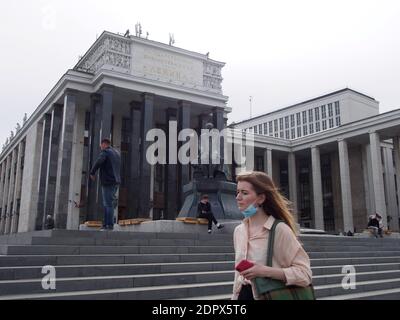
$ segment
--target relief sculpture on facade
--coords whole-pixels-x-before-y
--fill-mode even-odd
[[[101,68],[105,65],[109,65],[125,69],[130,71],[131,61],[131,47],[129,41],[124,40],[108,36],[95,47],[91,54],[77,67],[80,69],[90,72],[95,73]]]

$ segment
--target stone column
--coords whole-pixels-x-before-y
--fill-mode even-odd
[[[268,148],[264,150],[264,169],[267,174],[268,175],[272,178],[273,171],[272,158],[272,149],[270,148]]]
[[[44,213],[45,205],[46,181],[48,170],[49,149],[51,130],[52,114],[45,114],[43,118],[43,126],[42,139],[41,150],[39,174],[38,199],[38,206],[35,227],[36,230],[42,230],[44,225],[45,217],[45,211]]]
[[[131,134],[129,156],[130,173],[129,186],[129,194],[134,196],[128,197],[129,209],[129,218],[137,218],[139,215],[139,199],[138,195],[140,194],[140,166],[141,132],[141,102],[131,102],[130,118]]]
[[[391,218],[390,222],[388,219],[388,225],[390,226],[390,230],[398,232],[399,230],[399,223],[398,208],[396,200],[395,175],[395,170],[393,164],[393,160],[392,149],[384,147],[383,151],[385,171],[385,179],[384,179],[387,201],[387,213]]]
[[[80,203],[81,196],[82,182],[83,156],[84,148],[85,113],[85,110],[82,108],[77,108],[76,112],[76,116],[74,120],[73,139],[72,151],[71,158],[71,178],[69,188],[68,216],[67,221],[67,229],[72,230],[79,230],[80,221],[80,209],[76,204]]]
[[[59,149],[58,164],[56,189],[55,204],[55,227],[58,229],[66,229],[67,225],[68,211],[69,200],[69,195],[71,175],[71,168],[73,140],[73,136],[76,113],[76,92],[67,90],[64,98],[63,121],[62,125]]]
[[[51,115],[51,122],[49,142],[48,148],[48,161],[46,170],[47,170],[45,178],[44,206],[44,213],[42,221],[39,222],[42,229],[44,227],[45,219],[48,214],[54,217],[55,209],[54,205],[55,203],[55,195],[57,176],[58,159],[60,138],[61,129],[62,125],[63,111],[63,106],[58,104],[53,106],[53,109]]]
[[[7,206],[6,218],[5,229],[5,234],[10,234],[11,230],[11,223],[13,211],[13,208],[15,204],[13,201],[14,200],[15,182],[16,167],[18,154],[17,153],[17,149],[15,148],[12,152],[12,154],[10,168],[11,169],[8,195]]]
[[[177,217],[178,213],[177,202],[178,202],[177,183],[177,164],[171,164],[172,162],[176,163],[177,154],[177,150],[171,146],[177,146],[177,136],[174,131],[177,130],[177,110],[172,108],[167,110],[167,123],[170,130],[168,130],[167,143],[167,152],[168,150],[167,159],[167,164],[165,172],[166,177],[165,180],[165,201],[166,219],[173,220]],[[173,126],[170,122],[176,122]]]
[[[22,184],[22,173],[23,175],[22,166],[22,160],[24,151],[23,142],[20,142],[19,146],[18,147],[18,152],[16,172],[15,185],[14,197],[13,204],[14,202],[13,208],[11,224],[11,233],[16,233],[18,230],[18,226],[20,210],[20,204]]]
[[[147,150],[152,143],[147,141],[146,140],[146,136],[149,130],[153,129],[154,125],[154,95],[146,93],[142,95],[143,100],[142,104],[141,121],[141,135],[140,158],[140,172],[139,213],[139,217],[144,218],[149,218],[150,211],[151,177],[151,164],[147,161],[146,154]]]
[[[364,195],[366,206],[366,216],[367,216],[371,215],[373,211],[372,209],[371,198],[372,193],[371,195],[372,182],[369,181],[373,178],[371,178],[371,173],[370,164],[369,166],[370,158],[368,154],[367,156],[367,147],[369,147],[369,145],[363,145],[362,148],[362,157],[363,177],[363,181],[365,193]]]
[[[315,229],[324,230],[323,202],[322,193],[321,167],[320,162],[320,154],[318,146],[311,146],[312,165],[312,169],[313,191],[314,213]]]
[[[43,127],[43,122],[36,122],[28,129],[24,144],[24,160],[23,177],[21,194],[22,194],[19,220],[18,225],[18,232],[27,232],[34,231],[36,222],[38,197],[39,174],[40,168],[40,154],[42,141]]]
[[[11,155],[9,155],[6,159],[5,173],[4,177],[5,177],[3,193],[2,204],[2,216],[0,228],[0,235],[4,234],[6,226],[6,221],[8,206],[7,207],[8,202],[9,186],[10,178],[9,180],[9,175],[11,163]]]
[[[298,215],[298,210],[297,189],[297,178],[296,161],[296,157],[294,153],[291,151],[288,155],[288,162],[289,188],[290,200],[292,204],[292,210],[295,221],[297,223],[299,222]]]
[[[183,187],[190,182],[189,169],[189,165],[181,165],[178,158],[178,170],[179,174],[178,179],[178,211],[182,207],[184,199],[183,198]],[[180,131],[184,129],[190,128],[190,108],[191,106],[189,102],[183,101],[179,101],[178,128],[178,136]],[[186,142],[178,142],[178,151],[180,147]]]
[[[387,229],[387,212],[385,200],[385,196],[383,176],[382,168],[381,147],[379,134],[376,132],[370,132],[371,158],[372,170],[372,174],[374,189],[374,195],[375,211],[382,216],[383,227]]]
[[[110,86],[103,86],[98,94],[91,95],[92,102],[91,115],[91,135],[90,148],[91,152],[90,161],[90,170],[95,163],[100,153],[100,144],[103,138],[107,138],[112,139],[112,134],[111,130],[112,124],[113,97],[114,87]],[[95,182],[89,179],[89,191],[88,200],[89,204],[88,209],[88,220],[100,221],[103,220],[104,210],[102,203],[102,194],[100,181],[98,176]]]
[[[102,109],[101,102],[101,94],[92,94],[91,97],[90,135],[89,150],[89,164],[88,171],[90,171],[94,164],[100,152],[101,134],[101,113]],[[89,176],[88,185],[88,202],[87,221],[93,221],[102,220],[102,209],[100,201],[99,196],[101,196],[100,183],[99,179],[96,179],[96,181],[92,181]]]
[[[1,162],[0,179],[0,226],[4,225],[3,224],[3,217],[4,209],[3,205],[4,189],[6,177],[6,173],[5,175],[6,169],[7,159],[4,159],[2,163]],[[0,235],[2,234],[0,231]]]
[[[400,138],[398,137],[394,137],[393,139],[394,153],[395,169],[397,188],[397,196],[400,201]],[[397,206],[397,215],[399,216],[400,214],[399,210],[400,210],[399,206]]]
[[[341,190],[342,206],[344,229],[345,232],[349,231],[354,232],[353,216],[352,203],[351,184],[350,175],[349,161],[347,140],[340,139],[338,140],[339,156],[340,172]]]
[[[213,122],[214,128],[218,130],[221,133],[224,129],[225,124],[224,115],[224,109],[222,108],[215,108],[213,111]],[[219,152],[220,164],[219,169],[222,169],[224,164],[224,139],[220,139],[220,148]]]

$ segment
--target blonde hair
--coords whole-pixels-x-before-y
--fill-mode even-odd
[[[295,222],[292,214],[290,208],[291,202],[281,195],[280,191],[275,185],[272,179],[268,175],[263,172],[254,171],[252,172],[246,172],[238,174],[236,179],[238,183],[241,181],[250,183],[253,187],[255,192],[259,195],[264,194],[265,196],[265,200],[262,206],[267,215],[272,215],[275,219],[279,219],[284,221],[288,225],[295,235],[297,235]]]

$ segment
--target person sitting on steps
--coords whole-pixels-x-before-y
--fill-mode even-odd
[[[212,232],[212,223],[214,222],[218,229],[222,229],[224,226],[217,221],[211,210],[211,206],[209,202],[209,198],[208,195],[203,195],[199,204],[198,205],[198,218],[208,219],[208,233],[211,234]]]

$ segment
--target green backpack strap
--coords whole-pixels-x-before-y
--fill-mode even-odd
[[[269,236],[268,244],[267,259],[267,266],[272,267],[273,253],[274,249],[275,235],[276,228],[279,223],[283,222],[285,221],[279,220],[275,220],[275,221],[271,229]]]

